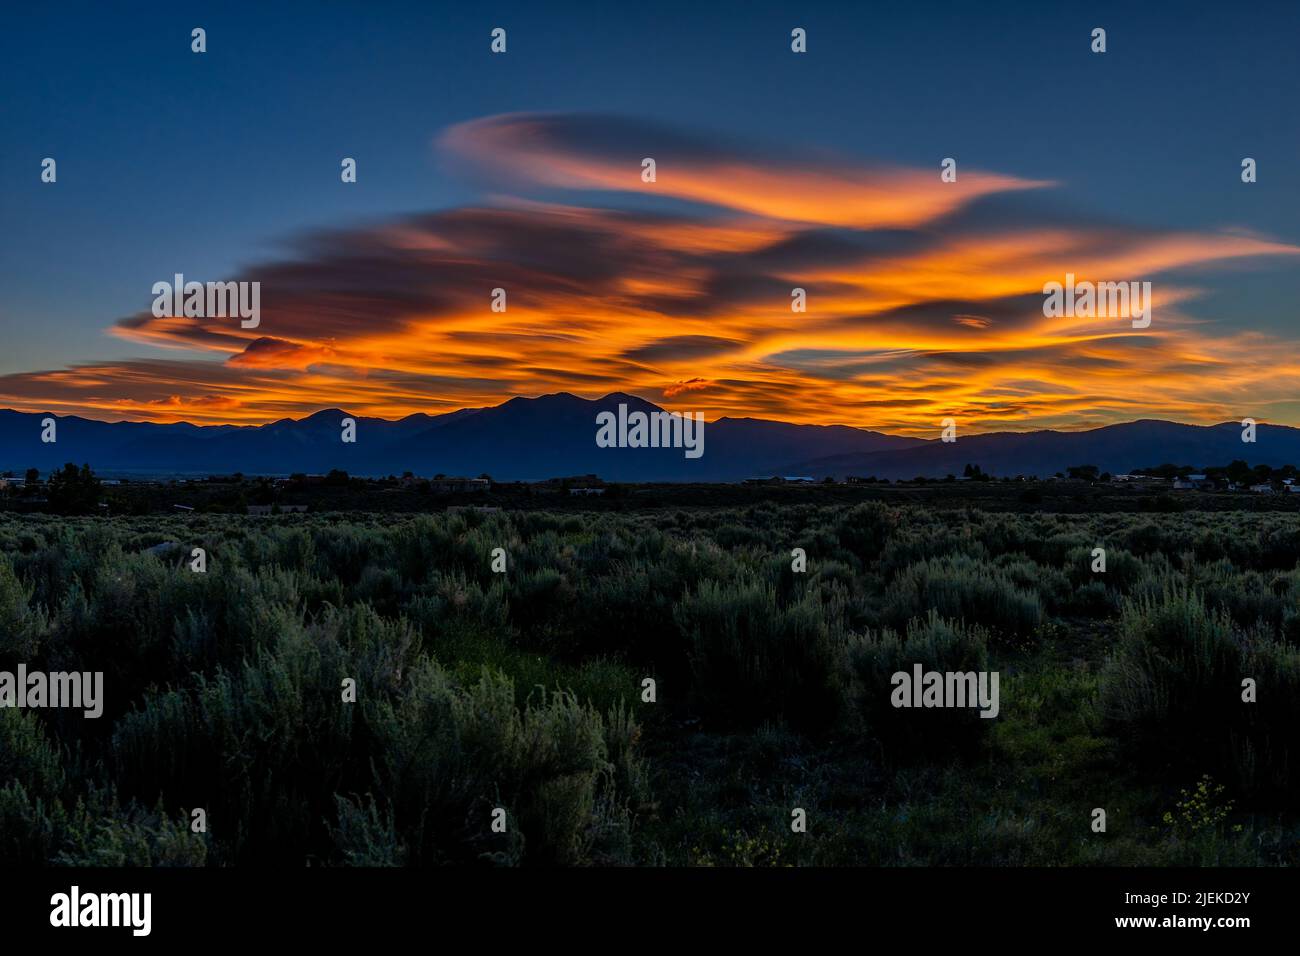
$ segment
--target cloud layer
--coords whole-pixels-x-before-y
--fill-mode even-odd
[[[969,429],[1080,427],[1145,416],[1204,422],[1238,418],[1283,419],[1300,381],[1290,342],[1189,317],[1183,308],[1200,295],[1194,275],[1226,263],[1291,264],[1300,249],[1239,231],[1205,234],[1119,227],[1064,214],[1042,201],[1048,183],[964,168],[950,184],[935,170],[870,167],[822,158],[814,162],[718,144],[623,119],[510,114],[466,123],[444,132],[437,144],[452,165],[488,182],[498,197],[491,205],[430,212],[377,226],[336,230],[302,240],[292,256],[228,278],[261,282],[261,325],[242,330],[237,319],[157,318],[147,311],[117,321],[113,334],[136,345],[185,350],[184,355],[0,376],[0,403],[23,409],[158,421],[259,422],[335,406],[382,418],[498,403],[510,397],[565,390],[590,395],[623,389],[686,411],[863,426],[928,436],[950,415]],[[1127,318],[1044,318],[1042,288],[1069,272],[1079,281],[1152,281],[1154,319],[1148,329],[1133,329]],[[656,182],[641,182],[641,159],[656,158]],[[807,311],[790,308],[795,287],[807,290]],[[492,311],[492,291],[505,289],[507,311]]]

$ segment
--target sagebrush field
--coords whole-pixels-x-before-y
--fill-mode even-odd
[[[0,666],[104,672],[105,712],[97,721],[68,710],[0,709],[0,864],[251,865],[627,864],[646,865],[1283,865],[1300,863],[1300,514],[1291,513],[1023,514],[870,501],[844,507],[816,503],[569,513],[516,511],[391,515],[0,517]],[[1001,675],[1001,713],[891,708],[890,674],[918,663],[940,670],[996,669]],[[807,810],[807,833],[791,833],[791,809]],[[192,809],[206,810],[207,833],[191,833]],[[206,549],[206,572],[189,569],[193,547]],[[792,549],[807,552],[807,573],[792,571]],[[505,834],[489,827],[495,807],[507,812]],[[1242,702],[1243,679],[1257,682],[1257,702]],[[1106,809],[1106,833],[1092,830],[1094,808]],[[506,552],[506,573],[492,572],[494,548]],[[356,680],[356,703],[342,701],[344,679]],[[1106,549],[1106,572],[1091,570],[1096,547]],[[656,701],[643,701],[643,679],[655,680]]]

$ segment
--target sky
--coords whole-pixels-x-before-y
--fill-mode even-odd
[[[948,416],[970,431],[1086,428],[1130,419],[1300,421],[1300,136],[1299,4],[695,3],[640,4],[220,3],[10,5],[0,13],[0,407],[117,420],[258,423],[334,407],[387,418],[496,404],[518,395],[632,393],[675,410],[852,425],[930,438]],[[259,282],[261,313],[257,329],[224,317],[153,315],[153,285],[181,273],[187,280]],[[1045,316],[1044,284],[1075,281],[1151,282],[1151,325],[1136,329],[1128,316]],[[357,182],[341,182],[342,158],[357,160]],[[1242,158],[1257,160],[1257,182],[1241,182]],[[192,28],[206,29],[207,52],[191,52]],[[807,53],[791,52],[793,28],[807,31]],[[491,53],[493,28],[506,29],[506,53]],[[41,182],[44,158],[57,160],[57,182]],[[1106,53],[1091,51],[1093,28],[1106,29]],[[791,289],[806,290],[806,312],[792,312]],[[956,159],[956,182],[942,181],[941,161]],[[643,158],[655,159],[655,182],[642,181]],[[506,290],[506,311],[491,310],[495,288]]]

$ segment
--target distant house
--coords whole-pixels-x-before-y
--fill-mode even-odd
[[[193,506],[181,504],[173,504],[172,506],[173,510],[183,512],[192,512],[195,510]]]
[[[1259,493],[1270,494],[1274,493],[1274,488],[1272,484],[1267,482],[1250,485],[1249,490],[1253,493]]]
[[[606,489],[603,487],[569,487],[569,495],[603,495]]]

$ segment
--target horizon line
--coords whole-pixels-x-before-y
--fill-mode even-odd
[[[634,399],[670,413],[669,408],[635,394],[617,391],[607,393],[597,398],[589,398],[566,390],[531,396],[519,395],[511,396],[494,405],[466,406],[435,412],[419,411],[393,418],[350,412],[340,406],[325,406],[297,417],[288,415],[259,422],[221,422],[201,423],[182,418],[167,420],[120,418],[97,418],[77,413],[59,413],[47,408],[33,411],[12,407],[0,408],[0,413],[8,412],[25,415],[40,415],[62,419],[76,419],[104,424],[131,424],[160,426],[187,425],[194,428],[223,428],[256,429],[284,422],[300,423],[323,413],[335,411],[353,418],[394,423],[420,416],[434,419],[464,412],[490,411],[517,401],[534,402],[552,398],[569,398],[592,404],[621,399]],[[1242,422],[1230,419],[1206,424],[1165,418],[1140,417],[1121,421],[1075,428],[1044,427],[1019,429],[1012,427],[965,432],[966,437],[1006,434],[1036,434],[1040,433],[1081,434],[1120,426],[1151,422],[1197,428],[1242,427]],[[798,427],[843,428],[926,442],[939,440],[886,431],[881,427],[869,427],[838,422],[801,422],[747,415],[723,415],[704,423],[712,425],[725,420],[762,422]],[[1256,426],[1295,428],[1299,427],[1252,417]],[[944,427],[937,423],[936,431]]]

